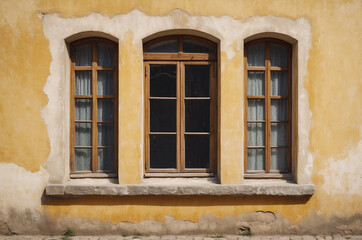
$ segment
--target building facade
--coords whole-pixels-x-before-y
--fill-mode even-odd
[[[144,233],[149,234],[206,234],[210,233],[257,234],[362,234],[361,128],[361,38],[361,1],[282,1],[214,0],[178,1],[1,1],[1,74],[0,227],[2,233],[35,234],[60,234],[70,227],[78,234]]]

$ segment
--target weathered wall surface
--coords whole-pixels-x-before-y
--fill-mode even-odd
[[[117,1],[5,1],[0,1],[0,133],[0,232],[33,233],[61,233],[68,227],[73,227],[76,233],[125,232],[172,233],[228,232],[237,233],[242,228],[249,228],[256,233],[362,233],[362,136],[362,74],[360,70],[362,63],[362,1],[269,1],[233,0]],[[214,197],[210,196],[180,197],[145,196],[141,197],[83,197],[75,199],[57,199],[44,196],[44,188],[49,183],[60,183],[68,181],[68,150],[69,68],[65,39],[79,32],[96,31],[110,34],[119,40],[120,120],[119,183],[137,184],[142,182],[142,152],[143,94],[142,39],[161,30],[190,29],[209,34],[220,40],[219,76],[220,86],[220,137],[219,141],[220,181],[224,184],[237,184],[242,182],[243,142],[243,91],[243,40],[256,33],[273,32],[288,35],[298,41],[297,84],[298,108],[298,152],[293,155],[298,159],[297,183],[315,183],[315,194],[310,198],[274,197]]]

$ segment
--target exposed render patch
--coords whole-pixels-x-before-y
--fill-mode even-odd
[[[53,218],[46,214],[39,211],[24,210],[20,211],[12,208],[9,212],[7,223],[9,228],[16,234],[62,234],[67,228],[71,226],[73,231],[78,235],[98,235],[106,233],[110,235],[115,234],[133,234],[138,233],[163,235],[174,234],[214,234],[218,233],[233,234],[240,234],[246,229],[250,229],[251,232],[258,235],[269,234],[347,234],[361,234],[361,215],[356,215],[350,218],[343,218],[333,217],[327,221],[322,215],[316,216],[314,213],[299,225],[295,226],[279,214],[270,212],[256,212],[244,213],[234,216],[229,215],[223,218],[218,218],[211,214],[201,217],[198,222],[193,222],[182,220],[177,220],[170,216],[166,216],[164,222],[152,220],[147,220],[137,223],[123,222],[115,223],[83,218]]]

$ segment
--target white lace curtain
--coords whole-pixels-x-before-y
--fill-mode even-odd
[[[75,121],[75,171],[91,171],[92,167],[92,105],[93,103],[91,98],[77,98],[75,101]],[[114,148],[114,99],[97,99],[97,135],[98,141],[97,145],[98,159],[98,170],[113,170]],[[75,95],[92,95],[92,71],[75,71]],[[97,95],[114,95],[114,71],[97,71]],[[99,43],[97,45],[98,52],[97,65],[107,67],[114,67],[114,47]],[[92,62],[92,53],[91,44],[76,47],[76,55],[75,62],[77,66],[91,66]]]
[[[248,149],[248,170],[265,170],[265,121],[265,103],[264,99],[248,99],[248,121],[261,121],[259,122],[248,122],[247,126],[248,136],[248,147],[253,147]],[[288,140],[288,123],[271,123],[270,130],[271,160],[271,170],[284,170],[287,168]],[[288,71],[271,71],[270,82],[270,96],[288,96]],[[265,96],[265,71],[248,71],[248,85],[247,94],[255,96]],[[288,121],[288,101],[281,99],[272,99],[270,109],[270,117],[271,121]],[[247,49],[248,53],[248,66],[265,66],[265,43],[252,45]],[[287,53],[287,49],[281,46],[274,44],[270,44],[270,60],[272,66],[287,67],[288,63]],[[276,148],[274,147],[282,147],[285,146],[287,148]]]

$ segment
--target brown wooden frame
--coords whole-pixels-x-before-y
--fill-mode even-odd
[[[118,44],[112,41],[102,38],[98,38],[87,38],[73,42],[70,46],[71,54],[70,52],[71,68],[70,101],[70,177],[73,178],[96,177],[117,177],[118,167],[118,110]],[[75,99],[92,99],[92,120],[86,121],[76,121],[79,122],[87,122],[92,123],[92,146],[88,147],[92,149],[92,171],[80,171],[76,172],[74,168],[75,164],[74,165],[75,148],[78,148],[75,145]],[[97,121],[97,99],[114,99],[114,172],[97,170],[98,160],[97,162],[98,154],[98,148],[111,148],[109,147],[103,147],[97,146],[98,138],[97,129],[97,123],[107,123],[104,121]],[[97,95],[97,71],[114,71],[114,95]],[[92,95],[75,95],[75,71],[92,71]],[[98,66],[97,59],[97,43],[104,43],[108,45],[112,45],[114,48],[114,67],[106,67]],[[92,62],[91,66],[75,66],[75,48],[87,44],[91,44],[92,50]],[[87,148],[86,146],[81,148]]]
[[[145,119],[144,132],[145,146],[144,150],[145,162],[145,177],[189,177],[196,176],[201,177],[212,176],[215,174],[217,153],[217,92],[216,69],[216,44],[206,39],[186,35],[174,35],[159,38],[149,41],[144,44],[144,58],[145,80],[144,84],[145,88]],[[150,65],[155,64],[176,65],[177,71],[176,97],[169,98],[177,100],[176,120],[177,150],[176,169],[151,169],[149,159],[150,150],[149,149],[150,122],[149,105],[149,81]],[[200,97],[197,99],[210,99],[210,168],[206,169],[202,168],[189,169],[185,168],[184,143],[184,138],[186,134],[191,134],[185,132],[185,122],[184,117],[185,103],[185,99],[190,99],[184,95],[184,73],[185,65],[210,65],[210,97]],[[187,39],[204,43],[212,47],[213,53],[182,53],[182,40]],[[178,53],[147,53],[148,46],[167,40],[177,40]]]
[[[244,101],[244,141],[245,145],[244,158],[244,178],[291,178],[292,146],[292,46],[288,43],[277,39],[267,38],[259,39],[246,43],[244,49]],[[250,122],[265,122],[265,147],[253,147],[256,148],[265,148],[265,171],[257,170],[247,170],[247,149],[252,147],[248,146],[248,138],[247,123]],[[270,142],[271,128],[271,123],[277,123],[280,122],[288,122],[288,147],[287,145],[288,152],[287,161],[288,171],[271,170],[270,167],[271,146]],[[288,71],[288,96],[271,96],[270,91],[271,71]],[[248,96],[247,92],[248,88],[248,71],[264,71],[265,81],[265,96]],[[270,63],[270,44],[273,43],[286,47],[288,50],[288,67],[272,67]],[[260,67],[248,66],[248,61],[247,50],[250,45],[265,43],[265,67]],[[271,99],[284,99],[288,100],[288,121],[271,121],[270,116]],[[248,99],[263,99],[265,103],[265,121],[248,121]],[[273,148],[287,148],[285,147],[279,147],[273,146]]]

